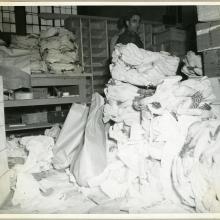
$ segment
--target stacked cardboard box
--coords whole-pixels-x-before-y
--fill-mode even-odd
[[[198,5],[197,7],[198,21],[206,22],[210,21],[214,21],[219,20],[220,16],[220,5]]]
[[[155,51],[166,51],[171,53],[172,54],[180,57],[185,55],[187,51],[187,34],[185,30],[183,30],[172,27],[173,28],[169,28],[164,31],[160,33],[155,34],[154,37]]]
[[[196,25],[197,43],[197,48],[198,52],[202,52],[203,56],[204,74],[208,76],[209,77],[215,77],[220,76],[220,12],[220,7],[218,6],[197,6],[198,18],[199,21],[204,23],[199,23]]]

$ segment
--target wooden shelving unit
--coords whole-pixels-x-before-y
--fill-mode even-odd
[[[89,101],[86,95],[86,82],[87,78],[91,78],[91,86],[93,89],[93,75],[91,74],[57,75],[53,74],[31,74],[31,87],[39,87],[62,86],[78,86],[78,94],[71,95],[67,97],[51,97],[34,99],[14,100],[4,100],[4,107],[6,112],[9,108],[30,107],[34,107],[41,106],[46,108],[47,106],[52,105],[59,106],[64,104],[81,103],[88,103]],[[40,122],[42,123],[28,124],[23,124],[10,125],[6,125],[6,131],[13,131],[33,129],[52,127],[55,123]]]
[[[59,124],[57,123],[45,123],[47,122],[43,123],[29,124],[23,124],[19,126],[19,125],[14,126],[12,125],[13,126],[6,125],[5,127],[5,131],[12,131],[27,130],[34,129],[47,128],[51,127],[55,124]]]
[[[9,100],[5,101],[5,107],[15,107],[30,106],[47,105],[64,104],[72,103],[77,102],[79,103],[83,100],[81,100],[79,96],[71,97],[52,98],[38,99],[34,99],[16,100]],[[84,103],[85,101],[85,100],[83,101]]]

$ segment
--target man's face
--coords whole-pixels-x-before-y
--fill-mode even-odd
[[[129,29],[133,31],[137,32],[140,25],[140,16],[138,15],[134,15],[130,18],[129,25]]]

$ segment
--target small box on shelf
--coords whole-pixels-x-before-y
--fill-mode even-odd
[[[48,88],[46,87],[34,87],[33,89],[32,87],[33,97],[34,98],[36,99],[41,98],[47,98],[48,96]]]
[[[25,114],[22,115],[22,123],[27,124],[36,124],[44,122],[48,122],[47,116],[47,112],[46,111],[44,112],[40,112]]]
[[[155,50],[159,52],[160,51],[165,51],[171,53],[172,55],[179,56],[184,56],[186,54],[187,50],[187,44],[186,42],[172,41],[168,41],[160,44],[155,45]]]
[[[156,33],[154,38],[155,44],[158,44],[169,41],[176,41],[183,42],[187,40],[187,34],[185,30],[179,29],[172,27],[174,28],[169,28],[165,31],[157,34]]]
[[[49,111],[48,113],[48,117],[47,115],[48,119],[48,122],[51,123],[62,123],[64,122],[69,111],[67,110],[63,110],[59,111]]]
[[[21,124],[22,123],[21,119],[21,115],[19,114],[7,114],[6,112],[5,119],[5,124],[9,125],[10,124]]]

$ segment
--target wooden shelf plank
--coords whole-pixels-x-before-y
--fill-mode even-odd
[[[32,72],[31,78],[41,77],[44,78],[48,77],[53,78],[59,78],[63,79],[68,78],[72,78],[79,77],[84,78],[82,77],[92,76],[92,73],[86,73],[76,74],[72,75],[74,74],[68,74],[70,75],[66,74],[59,75],[57,74],[50,74],[46,73],[48,74],[33,73]]]
[[[19,126],[19,124],[15,126],[11,125],[13,126],[6,125],[5,128],[6,131],[13,131],[26,130],[33,129],[46,128],[51,127],[56,124],[61,124],[59,123],[49,123],[45,122],[45,123],[32,124],[28,124],[22,125]]]
[[[65,104],[77,102],[81,102],[79,94],[75,96],[69,97],[54,98],[36,99],[17,100],[10,100],[4,101],[4,106],[7,107],[14,107],[29,106],[46,105],[61,104]]]
[[[117,18],[103,17],[95,16],[79,15],[75,15],[63,14],[53,13],[55,14],[47,13],[39,13],[38,15],[39,17],[44,19],[46,20],[61,19],[67,19],[65,18],[70,17],[77,19],[81,18],[84,19],[88,19],[90,18],[98,20],[108,19],[109,20],[117,21]]]

